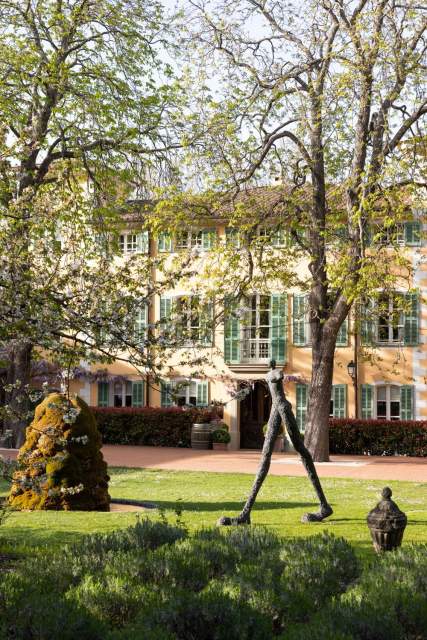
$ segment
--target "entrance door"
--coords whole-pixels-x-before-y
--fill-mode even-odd
[[[264,441],[263,426],[268,420],[271,407],[271,400],[267,385],[262,381],[256,381],[250,393],[240,402],[240,447],[244,449],[261,449]]]

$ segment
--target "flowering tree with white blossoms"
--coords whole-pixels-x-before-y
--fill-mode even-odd
[[[44,1],[0,0],[0,196],[0,330],[1,358],[5,366],[6,402],[10,413],[7,419],[14,430],[16,446],[22,444],[29,403],[27,392],[32,363],[42,351],[65,369],[82,359],[110,361],[129,351],[128,359],[144,371],[153,363],[147,349],[147,340],[158,347],[153,333],[135,332],[135,317],[160,286],[153,283],[152,263],[144,252],[120,260],[119,233],[125,227],[144,233],[144,210],[123,220],[129,197],[146,196],[153,180],[170,179],[173,154],[181,144],[185,126],[176,115],[182,108],[184,94],[158,55],[170,36],[158,1],[148,4],[139,0],[92,0]],[[164,283],[170,283],[181,269],[176,265],[173,273],[165,274]],[[191,139],[191,131],[186,131],[186,145]],[[154,265],[161,270],[161,261]]]

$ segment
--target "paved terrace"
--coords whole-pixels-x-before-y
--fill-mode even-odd
[[[261,452],[245,450],[220,452],[177,448],[113,445],[103,446],[103,455],[110,466],[196,471],[245,473],[254,474],[257,469]],[[331,455],[331,462],[315,464],[320,477],[334,477],[377,480],[403,480],[419,482],[427,482],[427,458],[356,456]],[[305,476],[306,473],[297,455],[276,453],[273,455],[270,474],[281,476]],[[0,449],[0,456],[15,458],[18,450]]]

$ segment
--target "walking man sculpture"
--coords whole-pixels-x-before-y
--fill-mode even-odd
[[[268,426],[264,442],[260,464],[249,496],[240,514],[236,518],[222,517],[218,520],[218,525],[227,525],[250,524],[250,514],[259,491],[269,471],[274,446],[282,421],[285,425],[291,441],[295,449],[300,456],[320,503],[319,512],[303,514],[302,522],[319,522],[332,514],[333,510],[327,501],[320,483],[311,454],[305,446],[290,403],[286,398],[283,388],[283,371],[276,369],[276,362],[271,359],[270,364],[271,370],[266,377],[272,401],[272,405],[268,422]]]

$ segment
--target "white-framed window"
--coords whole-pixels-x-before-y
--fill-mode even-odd
[[[415,391],[413,385],[388,384],[379,384],[375,385],[367,384],[361,384],[360,406],[362,418],[382,420],[413,420],[415,413]]]
[[[212,248],[216,234],[216,230],[212,227],[207,229],[190,229],[178,232],[175,236],[173,244],[175,250],[180,250],[198,248],[201,250],[208,250]]]
[[[200,230],[197,231],[184,231],[177,233],[175,243],[176,249],[183,249],[195,247],[203,247],[203,232]]]
[[[98,382],[98,399],[97,404],[101,407],[142,407],[144,403],[144,381],[140,380],[115,380],[110,382]]]
[[[408,293],[398,292],[380,294],[378,298],[362,300],[360,306],[361,328],[361,338],[362,344],[377,344],[383,347],[396,345],[415,346],[419,344],[420,304],[420,291],[412,291]]]
[[[415,220],[397,222],[385,227],[381,221],[371,224],[367,230],[365,240],[367,246],[372,244],[376,245],[391,246],[397,245],[402,246],[420,246],[422,242],[422,225],[420,220],[414,219]]]
[[[286,294],[273,293],[269,295],[257,293],[247,297],[242,303],[232,299],[225,299],[224,346],[224,361],[229,364],[240,364],[251,363],[266,364],[270,359],[274,359],[277,363],[284,363],[286,359],[287,333],[287,313],[288,299]]]
[[[400,387],[395,385],[385,385],[375,387],[376,394],[375,407],[375,416],[377,419],[398,420],[400,419]]]
[[[385,294],[380,296],[378,300],[378,317],[376,325],[376,343],[383,344],[400,343],[403,341],[404,315],[402,309],[402,296],[397,293],[395,294]]]
[[[247,301],[248,306],[246,312],[246,316],[243,320],[242,325],[242,334],[243,362],[268,362],[271,357],[271,295],[253,294]]]
[[[188,406],[203,407],[208,405],[208,382],[205,380],[197,380],[185,378],[176,378],[172,380],[163,380],[160,385],[161,395],[161,407],[178,406]]]
[[[145,339],[147,334],[148,309],[146,304],[138,310],[135,316],[134,321],[134,328],[133,326],[134,337],[136,340],[141,341]]]
[[[288,242],[288,237],[283,228],[282,227],[266,226],[260,226],[258,229],[258,237],[262,240],[268,245],[274,247],[283,247],[287,246]]]
[[[113,407],[132,407],[132,384],[130,381],[122,382],[117,382],[117,381],[113,383]]]
[[[174,299],[172,311],[172,316],[176,324],[177,335],[182,337],[185,341],[194,342],[201,340],[201,315],[200,302],[198,296],[179,296]]]
[[[126,233],[120,234],[119,239],[119,248],[121,253],[125,255],[135,254],[140,253],[148,253],[148,232],[134,233]]]
[[[213,308],[211,303],[203,302],[198,295],[183,295],[171,297],[161,297],[160,302],[160,320],[162,321],[164,329],[174,340],[182,341],[183,345],[188,344],[211,345],[213,337],[212,316],[212,312]]]
[[[187,383],[178,382],[175,386],[175,404],[178,406],[197,406],[197,381],[191,381]]]
[[[312,345],[311,327],[309,313],[309,298],[307,294],[294,294],[292,302],[292,325],[293,345],[307,347]],[[344,347],[348,346],[348,316],[341,325],[338,331],[336,341],[336,347]]]
[[[403,222],[398,222],[386,227],[382,227],[376,232],[375,237],[375,241],[380,244],[390,246],[397,244],[398,245],[405,245],[405,226]]]

